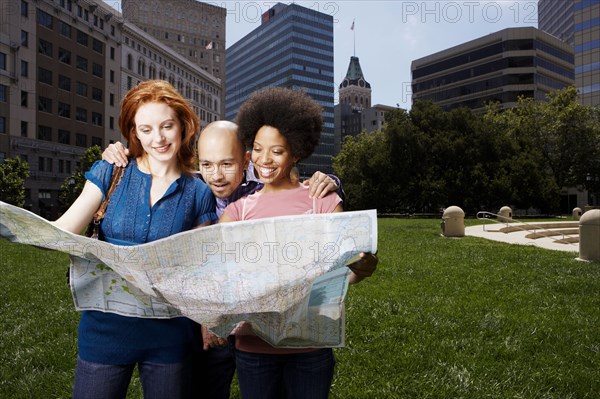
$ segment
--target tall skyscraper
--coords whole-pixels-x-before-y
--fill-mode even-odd
[[[546,93],[572,85],[574,81],[572,47],[549,34],[532,27],[505,29],[413,61],[411,65],[413,100],[430,100],[446,109],[463,106],[483,112],[487,103],[491,101],[501,103],[503,107],[511,107],[517,102],[519,95],[544,100]]]
[[[227,9],[217,6],[218,2],[211,4],[193,0],[174,0],[170,1],[156,0],[122,0],[123,17],[177,52],[184,57],[197,64],[203,69],[221,80],[221,87],[225,80],[225,54],[226,32],[225,28]],[[219,91],[219,102],[220,108],[217,112],[221,118],[224,112],[224,91],[222,86]]]
[[[263,14],[261,25],[227,49],[226,56],[226,119],[233,120],[243,102],[255,91],[265,87],[275,86],[303,90],[323,106],[324,127],[321,137],[321,143],[310,158],[304,161],[298,166],[303,176],[311,174],[316,170],[330,172],[332,163],[334,119],[333,111],[334,91],[333,34],[333,16],[294,4],[287,5],[278,3]]]
[[[580,102],[585,105],[600,106],[600,2],[596,0],[576,0],[572,1],[554,0],[538,0],[538,25],[540,29],[562,40],[573,47],[575,56],[574,68],[575,74],[575,85],[580,95]]]

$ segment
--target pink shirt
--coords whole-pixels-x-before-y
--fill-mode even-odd
[[[225,208],[224,213],[234,221],[248,220],[279,216],[321,213],[331,213],[342,200],[336,193],[328,194],[324,199],[310,199],[308,188],[302,186],[293,189],[266,193],[257,192],[244,198],[238,200]],[[249,324],[243,323],[236,328],[236,349],[247,352],[277,354],[284,354],[313,351],[315,349],[294,349],[274,348],[258,337],[253,335]]]

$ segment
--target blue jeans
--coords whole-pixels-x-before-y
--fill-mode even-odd
[[[196,372],[194,378],[199,380],[199,386],[195,387],[196,391],[195,398],[212,399],[230,399],[230,388],[235,372],[234,343],[234,336],[228,337],[228,345],[223,347],[214,347],[202,352],[198,357],[200,363]]]
[[[328,398],[333,377],[335,361],[332,349],[328,348],[306,353],[284,354],[280,355],[252,353],[235,350],[235,356],[240,390],[243,399],[278,399],[283,397],[287,399],[324,399]]]
[[[119,365],[112,365],[89,362],[78,357],[75,373],[75,381],[73,391],[73,399],[114,399],[125,398],[135,364]],[[187,398],[191,397],[190,386],[192,378],[192,370],[188,363],[179,363],[165,364],[146,362],[139,362],[138,367],[145,399],[182,398]]]

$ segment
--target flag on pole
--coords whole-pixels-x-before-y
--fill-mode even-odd
[[[354,29],[355,23],[354,19],[353,21],[350,29],[353,31]]]
[[[206,50],[211,50],[213,47],[213,43],[211,40],[205,47]]]

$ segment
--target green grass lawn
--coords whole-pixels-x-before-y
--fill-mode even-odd
[[[468,237],[453,239],[440,236],[439,220],[379,219],[379,269],[373,277],[351,288],[347,300],[347,319],[346,348],[335,349],[337,363],[331,398],[600,398],[600,264],[575,261],[576,254],[501,243]],[[67,255],[0,241],[0,398],[65,398],[70,396],[76,354],[77,314],[74,310],[64,275],[68,261]],[[130,388],[131,398],[142,398],[137,377]],[[236,385],[232,397],[240,397]]]

